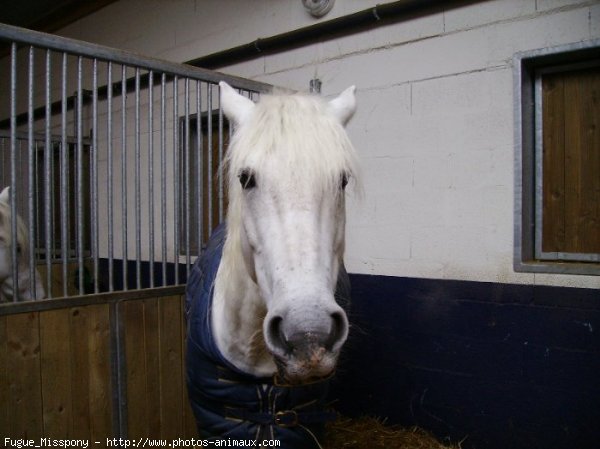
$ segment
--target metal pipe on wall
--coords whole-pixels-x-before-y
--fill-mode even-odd
[[[350,35],[371,28],[411,20],[418,16],[426,15],[438,12],[442,9],[446,10],[488,0],[401,0],[377,5],[354,13],[287,32],[264,38],[259,38],[251,42],[184,62],[185,64],[208,69],[213,69],[253,59],[253,58],[281,52],[311,44]]]

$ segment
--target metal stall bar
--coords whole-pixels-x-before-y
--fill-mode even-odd
[[[45,95],[46,107],[45,134],[44,159],[44,195],[45,199],[44,210],[45,236],[46,279],[46,292],[48,297],[52,298],[52,257],[54,248],[52,246],[52,227],[51,212],[50,208],[51,204],[51,162],[53,149],[52,146],[50,131],[51,127],[51,116],[49,113],[49,109],[51,101],[51,52],[47,49],[46,54]]]
[[[68,191],[69,169],[68,165],[69,157],[69,144],[67,134],[67,78],[68,58],[67,53],[62,53],[62,67],[61,91],[62,101],[61,106],[62,112],[61,119],[61,130],[60,161],[60,185],[61,207],[61,223],[68,223],[69,198]],[[65,225],[61,227],[62,282],[63,290],[63,296],[68,296],[68,277],[69,241],[70,235],[69,226]],[[47,263],[50,264],[49,255],[47,255],[48,260]],[[51,266],[49,265],[48,269],[51,270]],[[49,280],[49,286],[51,281]]]
[[[208,219],[208,234],[210,235],[212,231],[213,213],[213,169],[212,171],[213,163],[213,137],[212,110],[213,106],[212,93],[212,85],[207,83],[207,166],[207,178],[208,186],[207,184],[208,195],[207,199]]]
[[[185,249],[186,280],[189,276],[189,272],[191,263],[190,254],[190,178],[190,133],[189,110],[189,78],[186,77],[184,87],[184,141],[183,147],[184,151],[184,164],[183,166],[185,171],[183,175],[184,183],[184,227]]]
[[[107,105],[107,191],[108,196],[107,201],[108,233],[107,237],[108,245],[108,272],[109,284],[108,288],[110,292],[114,291],[114,243],[113,234],[114,230],[113,223],[113,143],[112,123],[113,102],[112,92],[113,94],[112,84],[112,62],[108,62],[107,69],[108,90]]]
[[[94,58],[93,63],[92,94],[92,141],[90,158],[91,164],[91,241],[93,264],[93,284],[94,293],[99,293],[98,277],[99,275],[99,261],[98,252],[99,248],[98,237],[98,144],[98,60]]]
[[[220,95],[218,97],[218,135],[218,154],[219,162],[223,161],[224,142],[223,135],[223,112],[221,106]],[[219,178],[218,203],[219,222],[222,222],[224,219],[224,178],[221,172]],[[220,86],[218,89],[219,93],[220,93]]]
[[[17,92],[17,74],[16,70],[17,60],[17,47],[15,43],[11,44],[10,90],[10,159],[10,198],[11,220],[11,242],[12,240],[11,250],[13,285],[13,302],[18,301],[18,264],[17,243],[17,199],[16,178],[17,174],[16,165],[16,157],[17,153],[16,144],[16,114]]]
[[[173,80],[173,146],[174,150],[173,175],[174,201],[173,205],[174,209],[174,260],[175,264],[174,269],[174,274],[175,284],[179,284],[179,268],[178,270],[180,249],[179,240],[180,231],[179,226],[180,226],[179,189],[178,180],[180,179],[179,174],[179,137],[180,131],[178,125],[178,87],[179,77],[175,76]]]
[[[149,231],[149,284],[150,288],[154,288],[154,261],[155,257],[154,250],[155,243],[154,230],[154,147],[153,143],[154,139],[153,109],[154,105],[153,93],[154,89],[154,74],[151,70],[149,73],[148,108],[148,175],[148,188],[149,194],[148,209]]]
[[[122,93],[121,98],[121,106],[122,130],[121,137],[122,141],[121,152],[121,225],[122,247],[122,264],[123,290],[128,290],[128,284],[127,280],[128,270],[127,264],[128,256],[127,214],[128,212],[127,207],[128,203],[127,188],[127,136],[126,132],[127,128],[126,95]],[[121,76],[122,74],[121,82],[122,92],[126,92],[126,66],[122,64]]]
[[[62,54],[62,100],[61,129],[62,133],[60,149],[60,203],[61,223],[68,223],[70,206],[69,187],[69,179],[70,175],[69,160],[70,158],[69,143],[67,139],[67,81],[68,57],[66,52]],[[69,260],[71,248],[70,240],[71,236],[71,232],[68,226],[61,226],[62,281],[63,287],[63,296],[68,296],[68,285],[67,281],[69,269]],[[51,193],[48,193],[48,204],[51,204]],[[48,191],[50,192],[50,186]]]
[[[160,195],[161,199],[161,245],[162,267],[162,286],[167,285],[167,234],[166,191],[167,186],[166,177],[166,103],[165,99],[166,93],[166,76],[163,72],[161,76],[161,94],[160,107],[161,111],[160,138],[160,150],[161,172],[161,191]]]
[[[198,81],[196,83],[196,162],[197,166],[195,171],[198,175],[198,179],[196,185],[197,191],[196,218],[198,222],[197,230],[198,234],[196,251],[197,251],[199,255],[203,248],[204,241],[204,218],[202,212],[204,209],[204,154],[202,146],[203,142],[202,133],[202,82]]]
[[[82,78],[83,74],[83,59],[80,55],[77,59],[77,97],[76,120],[76,135],[77,139],[76,152],[76,208],[77,250],[78,272],[78,288],[80,296],[84,294],[84,230],[83,207],[83,179],[82,175],[83,167],[83,116],[83,106],[82,102],[83,96]]]
[[[33,224],[35,220],[34,213],[34,170],[35,166],[34,162],[34,145],[33,114],[34,80],[34,47],[29,47],[28,76],[28,112],[29,116],[28,125],[28,183],[28,205],[29,229],[34,229]],[[36,279],[35,258],[35,232],[29,232],[29,251],[28,255],[29,261],[29,276],[33,300],[37,299]]]
[[[135,72],[135,134],[134,138],[135,154],[134,180],[135,186],[135,197],[134,201],[135,207],[135,236],[136,272],[136,288],[141,289],[141,178],[141,153],[140,130],[140,69],[136,67]]]

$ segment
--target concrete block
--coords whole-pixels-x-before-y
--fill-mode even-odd
[[[391,191],[398,191],[412,188],[414,181],[413,177],[414,167],[414,161],[412,157],[397,157],[389,156],[387,157],[371,157],[362,159],[362,169],[363,184],[366,194],[370,197],[376,197]]]
[[[428,39],[408,45],[352,55],[342,59],[328,61],[323,64],[324,71],[334,73],[337,81],[343,84],[355,83],[363,88],[376,88],[460,72],[478,69],[485,66],[485,55],[484,46],[478,41],[468,41],[467,36],[453,35]],[[470,52],[461,52],[460,48],[466,45],[471,45]],[[444,60],[444,64],[439,64],[440,60]],[[358,72],[355,67],[361,67]]]
[[[325,41],[321,44],[322,48],[321,53],[324,60],[336,58],[340,58],[352,53],[370,51],[375,48],[388,47],[400,44],[404,44],[436,35],[442,34],[444,30],[443,14],[433,14],[422,17],[416,17],[410,20],[374,28],[361,32],[340,38]]]
[[[590,7],[590,38],[595,39],[600,38],[600,4],[595,4]]]
[[[285,51],[265,57],[265,73],[274,73],[302,67],[306,65],[318,66],[322,59],[320,51],[321,47],[319,43],[306,46]]]
[[[408,260],[410,257],[410,229],[397,225],[385,225],[373,224],[366,228],[353,228],[350,233],[347,245],[348,254],[360,254],[361,258],[373,260]],[[361,231],[356,233],[356,238],[352,238],[356,231]]]
[[[574,9],[560,10],[554,14],[546,14],[530,18],[494,25],[483,29],[481,38],[488,41],[489,53],[487,57],[491,64],[499,64],[504,61],[509,62],[515,53],[523,51],[538,49],[573,43],[589,39],[589,8],[583,7]]]
[[[310,80],[315,77],[315,67],[311,66],[304,66],[302,68],[274,73],[267,73],[255,76],[256,81],[265,82],[277,86],[304,92],[308,92]]]
[[[412,92],[412,114],[417,116],[422,115],[434,116],[443,115],[462,115],[466,113],[484,112],[499,104],[505,104],[507,100],[506,88],[511,86],[512,78],[509,78],[509,70],[486,71],[471,72],[413,83]]]
[[[580,5],[585,5],[590,3],[589,1],[581,0],[536,0],[536,9],[541,12],[550,10],[558,8]]]
[[[536,3],[529,0],[492,0],[494,1],[481,2],[457,8],[453,8],[444,12],[444,31],[449,32],[468,29],[500,21],[504,21],[535,13],[535,9]]]

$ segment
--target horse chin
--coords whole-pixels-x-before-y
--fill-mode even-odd
[[[311,383],[330,377],[334,373],[337,360],[337,356],[327,351],[323,348],[316,348],[310,353],[296,354],[292,353],[285,357],[276,357],[275,360],[278,372],[278,376],[284,383],[292,385],[299,385]]]

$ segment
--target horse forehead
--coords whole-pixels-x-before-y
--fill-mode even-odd
[[[333,208],[339,197],[332,182],[325,180],[314,178],[298,176],[295,174],[288,175],[280,173],[276,176],[270,177],[266,176],[259,179],[259,186],[257,192],[260,196],[262,193],[279,205],[297,208],[309,207],[315,205],[328,208]]]

